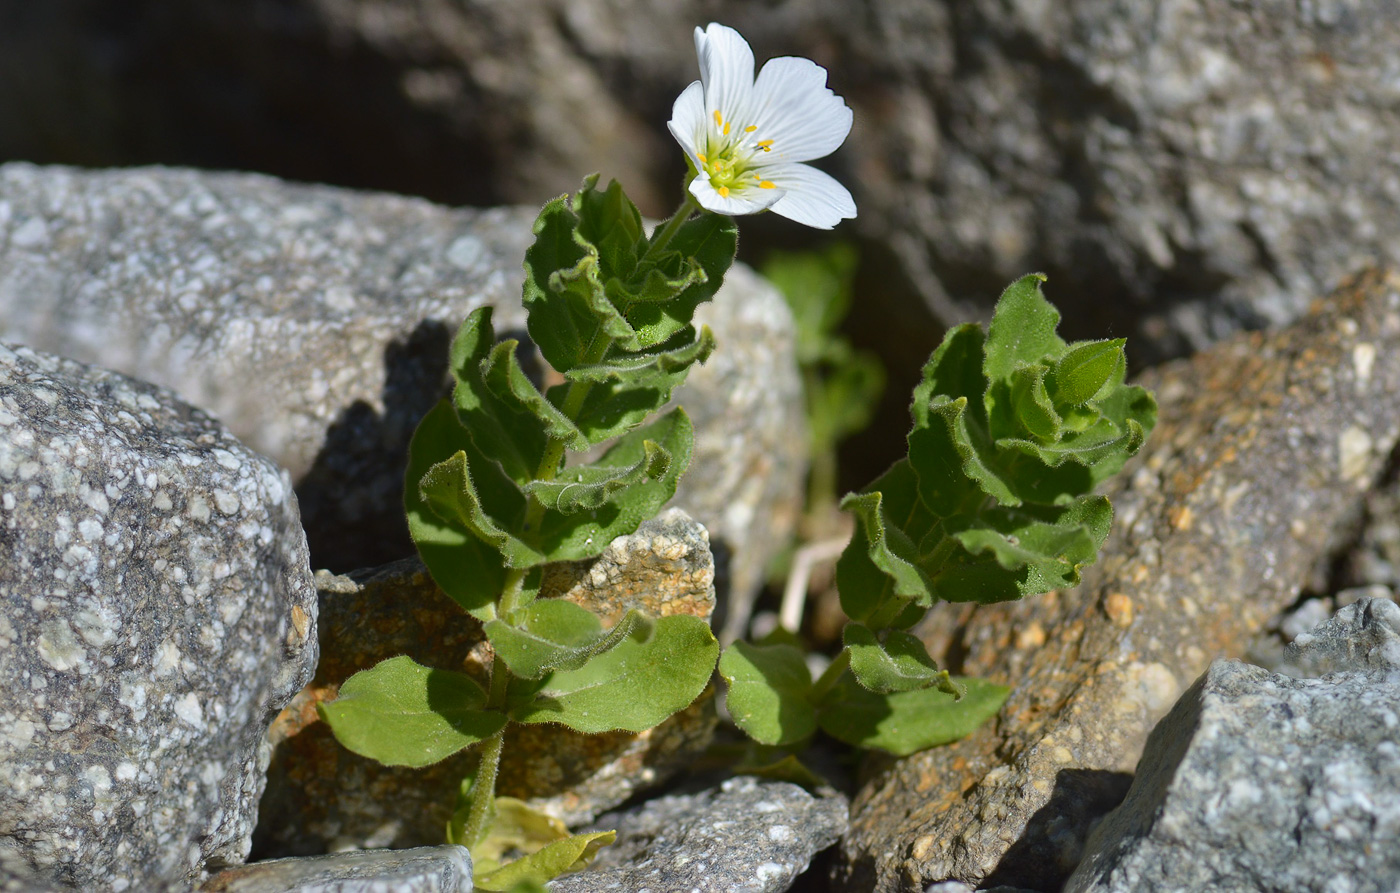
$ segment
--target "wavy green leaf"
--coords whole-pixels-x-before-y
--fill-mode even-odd
[[[1125,338],[1074,343],[1055,363],[1047,381],[1048,394],[1057,404],[1080,406],[1089,402],[1116,378],[1120,381],[1126,369]]]
[[[598,509],[624,492],[647,481],[663,478],[671,464],[671,455],[666,449],[649,440],[642,440],[643,455],[631,466],[583,465],[566,469],[559,478],[548,481],[532,481],[524,487],[524,491],[535,498],[548,509],[566,514]]]
[[[508,720],[504,714],[484,708],[487,693],[467,675],[424,667],[405,655],[383,661],[372,668],[354,674],[341,686],[338,698],[318,705],[318,711],[342,745],[353,752],[385,764],[418,768],[431,765],[500,731]]]
[[[895,464],[864,493],[846,495],[841,504],[842,509],[855,515],[857,522],[852,539],[837,562],[837,582],[843,611],[853,620],[864,622],[889,611],[893,601],[913,601],[928,607],[934,599],[932,582],[922,569],[923,557],[917,545],[935,521],[918,499],[915,476],[907,459]]]
[[[515,568],[530,568],[547,560],[545,554],[513,533],[523,527],[526,506],[524,496],[504,474],[498,465],[485,460],[478,453],[475,460],[469,459],[468,450],[462,449],[446,460],[433,465],[421,479],[419,487],[422,498],[444,522],[470,531],[500,553],[506,565]],[[487,498],[495,496],[495,505],[488,508]]]
[[[412,439],[405,479],[404,498],[409,530],[419,554],[440,588],[471,614],[482,621],[494,616],[494,604],[504,585],[506,572],[501,554],[464,526],[445,519],[430,507],[420,490],[419,483],[439,458],[475,448],[449,401],[439,402],[420,423]]]
[[[593,657],[618,645],[644,620],[639,612],[631,611],[612,630],[604,631],[596,615],[574,603],[559,599],[544,599],[533,603],[513,614],[509,622],[497,618],[485,624],[485,631],[498,656],[502,658],[515,676],[529,680],[540,680],[553,671],[578,669]]]
[[[682,409],[677,408],[650,424],[633,430],[619,440],[592,466],[598,468],[629,468],[644,460],[647,452],[646,444],[649,440],[670,455],[670,462],[664,474],[611,494],[609,501],[597,508],[566,514],[553,511],[546,512],[539,535],[540,548],[549,561],[578,560],[600,554],[614,538],[633,532],[641,522],[655,516],[675,492],[679,479],[689,464],[693,443],[693,425]],[[564,476],[573,470],[565,469]]]
[[[696,699],[708,683],[718,656],[719,646],[706,622],[690,615],[673,615],[651,622],[639,622],[629,636],[613,648],[594,657],[579,669],[554,673],[533,701],[512,711],[512,719],[528,723],[556,722],[587,734],[618,730],[640,732],[655,726]]]
[[[1008,381],[1018,366],[1038,364],[1047,357],[1060,357],[1067,344],[1055,333],[1061,315],[1043,296],[1040,285],[1047,278],[1041,274],[1032,274],[1021,278],[1006,288],[998,301],[988,332],[985,348],[984,373],[989,381]],[[990,403],[987,408],[990,415],[995,412]]]
[[[732,719],[750,738],[764,745],[784,745],[804,740],[816,731],[816,712],[809,699],[812,687],[811,675],[801,649],[786,644],[754,645],[740,641],[728,646],[719,662],[719,671],[728,684],[727,706]]]
[[[874,692],[886,694],[933,687],[950,694],[956,694],[946,670],[940,670],[919,638],[897,629],[886,630],[882,639],[873,631],[857,622],[846,625],[842,641],[850,653],[850,670],[861,686]]]
[[[819,724],[824,731],[838,739],[859,747],[880,749],[901,756],[961,739],[995,715],[1009,693],[1009,688],[978,679],[958,677],[953,682],[966,692],[961,699],[934,688],[882,695],[863,688],[850,674],[841,678],[820,707]]]
[[[671,300],[639,302],[629,308],[628,316],[636,332],[636,338],[621,341],[627,350],[642,350],[667,342],[680,330],[691,324],[696,307],[713,297],[733,261],[737,249],[738,231],[737,223],[725,214],[703,214],[682,225],[655,265],[656,271],[672,281],[688,276],[692,282]],[[704,274],[702,279],[691,272],[695,266]]]

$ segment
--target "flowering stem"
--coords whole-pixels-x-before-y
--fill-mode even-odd
[[[654,232],[642,261],[654,260],[654,256],[664,250],[679,229],[690,217],[693,212],[700,209],[692,194],[687,189],[682,203],[673,216],[658,226]]]

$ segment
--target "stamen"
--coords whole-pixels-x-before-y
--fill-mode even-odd
[[[777,188],[774,182],[767,180],[762,180],[759,184],[760,188],[769,189]]]
[[[722,127],[724,123],[720,110],[714,110],[713,115],[717,127]]]
[[[708,163],[707,157],[703,154],[697,153],[697,157],[700,162],[704,163]]]
[[[756,125],[750,125],[745,128],[745,133],[752,133],[757,129]]]
[[[775,140],[769,139],[767,140],[762,140],[755,144],[757,147],[762,148],[767,152]]]
[[[716,190],[721,197],[728,198],[730,191],[729,187],[725,186],[721,186]]]
[[[722,133],[725,135],[729,135],[731,127],[729,122],[723,123]]]

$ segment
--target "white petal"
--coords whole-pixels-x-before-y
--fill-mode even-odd
[[[831,229],[843,219],[855,218],[856,206],[849,191],[826,173],[804,164],[793,164],[765,168],[762,173],[784,193],[771,208],[773,212],[802,224],[821,229]]]
[[[780,189],[761,189],[756,187],[743,189],[731,189],[728,196],[721,196],[715,189],[707,176],[701,175],[692,180],[689,190],[703,208],[712,212],[730,215],[742,215],[758,213],[771,207],[784,196]]]
[[[751,47],[734,29],[712,22],[704,32],[696,28],[695,38],[706,102],[706,113],[711,116],[718,110],[727,122],[747,107],[753,89],[755,62]]]
[[[851,129],[853,115],[842,99],[826,87],[827,71],[810,60],[798,57],[776,57],[765,64],[756,81],[749,111],[753,118],[745,123],[757,125],[756,137],[763,140],[773,139],[772,152],[775,161],[798,162],[824,157],[840,146]]]
[[[674,138],[693,158],[698,152],[696,140],[703,131],[707,116],[705,105],[703,84],[699,81],[694,81],[679,95],[673,104],[672,116],[667,125]]]

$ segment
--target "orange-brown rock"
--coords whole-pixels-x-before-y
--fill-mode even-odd
[[[1144,449],[1110,489],[1117,516],[1105,552],[1078,589],[992,607],[940,605],[922,627],[932,652],[955,672],[989,677],[1016,686],[998,717],[966,740],[875,768],[856,798],[836,875],[847,890],[915,891],[946,878],[1056,890],[1077,862],[1088,826],[1122,797],[1148,731],[1214,657],[1240,655],[1254,632],[1295,598],[1387,463],[1400,427],[1400,276],[1375,272],[1359,276],[1289,329],[1239,338],[1143,376],[1161,402],[1161,422]]]
[[[442,843],[461,779],[474,768],[476,756],[469,750],[422,770],[384,766],[343,749],[317,717],[316,703],[334,698],[345,678],[388,657],[404,654],[427,666],[464,672],[486,683],[485,663],[489,648],[478,623],[440,591],[417,559],[390,564],[360,577],[319,574],[321,659],[314,679],[277,718],[269,733],[273,756],[254,840],[254,858],[313,854],[351,847],[411,847]],[[497,793],[522,798],[571,824],[581,823],[670,775],[707,746],[717,721],[710,693],[648,732],[583,735],[558,725],[514,725],[507,734]],[[705,530],[682,511],[672,510],[618,539],[597,559],[552,566],[544,577],[541,596],[566,598],[594,610],[610,625],[634,606],[654,616],[686,613],[708,618],[715,605],[714,568]]]

